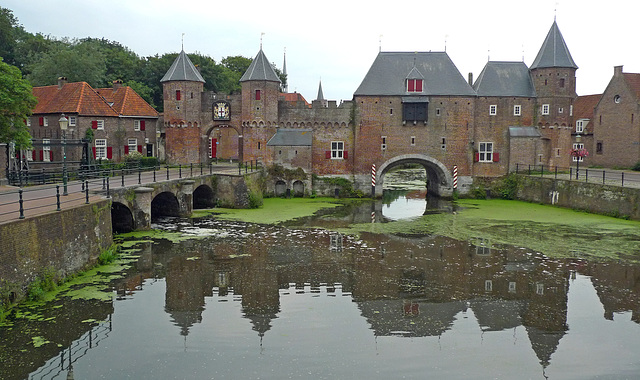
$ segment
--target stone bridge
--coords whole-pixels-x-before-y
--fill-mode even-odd
[[[217,206],[236,208],[249,208],[250,191],[260,192],[256,187],[260,171],[241,175],[225,174],[216,174],[196,176],[118,188],[111,190],[112,203],[111,213],[113,232],[129,232],[135,230],[149,229],[152,220],[164,216],[189,217],[194,209],[210,208]]]

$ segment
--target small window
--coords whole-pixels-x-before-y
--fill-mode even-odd
[[[261,90],[256,90],[255,93],[255,100],[261,100]]]
[[[134,131],[140,131],[140,120],[134,120]]]
[[[385,136],[380,137],[382,138],[382,144],[386,144],[386,138],[388,137]]]
[[[31,122],[30,118],[26,118],[26,126],[30,127],[31,126]]]
[[[564,107],[559,107],[558,109],[558,113],[561,114],[563,114],[564,109],[562,108]]]
[[[521,105],[514,105],[514,116],[521,116]]]
[[[617,105],[618,104],[621,102],[621,98],[620,95],[615,95],[614,97],[614,101]]]
[[[71,127],[76,126],[77,122],[77,117],[75,116],[69,116],[69,126]]]
[[[576,133],[583,133],[584,129],[584,120],[580,120],[576,121]]]
[[[542,283],[537,283],[536,286],[536,294],[541,295],[545,294],[544,293],[544,284]]]
[[[598,141],[596,144],[596,154],[602,154],[603,152],[603,143],[602,141]]]
[[[43,125],[44,127],[48,127],[48,119],[47,117],[43,117]]]
[[[127,143],[128,149],[128,153],[135,152],[137,151],[137,139],[133,138],[135,139],[128,139],[128,145]]]
[[[386,150],[387,148],[387,139],[386,141],[387,137],[385,136],[381,136],[382,143],[381,144],[381,150]]]
[[[508,291],[511,293],[515,293],[516,291],[516,282],[512,281],[510,281],[508,287]]]
[[[181,92],[180,90],[176,90],[176,100],[180,101],[181,99]]]
[[[496,115],[497,113],[497,105],[490,105],[490,107],[489,114],[492,115]]]
[[[423,90],[423,80],[421,79],[408,79],[407,82],[407,92],[422,92]]]
[[[492,280],[485,280],[485,291],[490,292],[492,291]]]
[[[569,112],[569,116],[573,116],[573,105],[570,105]]]
[[[550,104],[543,104],[542,107],[541,111],[542,115],[549,115]]]
[[[100,130],[104,130],[104,120],[97,120],[97,129]]]
[[[258,142],[257,145],[257,149],[260,150],[261,148],[261,142]]]
[[[493,160],[493,143],[491,142],[482,142],[480,143],[479,144],[479,162],[492,162]]]
[[[559,86],[560,88],[564,88],[565,86],[565,80],[564,78],[560,78],[559,82]]]
[[[390,109],[390,115],[393,115],[393,109]]]
[[[331,159],[343,159],[344,155],[344,142],[340,141],[332,141],[331,144]]]
[[[440,108],[436,108],[436,116],[440,116],[441,114]]]
[[[411,136],[411,146],[415,146],[415,136]]]
[[[576,150],[584,149],[584,144],[582,143],[574,143],[573,145],[573,149]],[[575,162],[582,162],[584,161],[584,157],[580,157],[572,156],[572,161]]]
[[[107,140],[105,139],[96,139],[94,143],[96,160],[97,159],[107,159]]]
[[[48,139],[43,139],[42,142],[43,146],[42,150],[43,154],[42,157],[42,161],[48,162],[51,161],[51,155],[50,140]]]

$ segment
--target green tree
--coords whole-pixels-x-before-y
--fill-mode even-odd
[[[131,81],[124,82],[125,85],[130,87],[139,95],[150,105],[155,108],[154,101],[154,96],[153,89],[145,84],[134,80],[129,80]]]
[[[0,8],[0,55],[7,64],[15,65],[15,54],[16,42],[14,29],[18,27],[18,22],[11,10],[1,7]]]
[[[37,103],[36,97],[32,94],[32,88],[28,81],[24,80],[19,69],[0,60],[0,142],[8,143],[15,140],[17,148],[22,148],[29,147],[31,138],[28,127],[26,125],[25,120],[32,112]]]
[[[30,72],[27,77],[33,86],[38,86],[51,85],[56,83],[58,77],[62,76],[67,77],[70,82],[76,82],[83,81],[88,83],[95,88],[103,87],[108,85],[106,78],[106,67],[104,54],[91,44],[74,43],[54,45],[48,52],[41,54],[37,60],[30,64],[28,68]]]

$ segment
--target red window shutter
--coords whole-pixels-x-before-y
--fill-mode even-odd
[[[39,157],[41,162],[42,161],[44,160],[43,151],[44,150],[40,150],[39,153]]]
[[[479,162],[479,157],[480,159],[479,152],[475,152],[475,155],[474,162]]]
[[[408,92],[414,92],[415,90],[415,81],[413,79],[409,79],[408,82]]]
[[[325,157],[326,159],[330,159],[331,157],[331,151],[326,151],[325,153]]]
[[[423,81],[421,80],[416,80],[416,84],[415,89],[416,92],[421,92],[423,91],[422,86],[423,88]]]
[[[124,153],[126,156],[129,152],[129,147],[130,146],[126,145],[124,147]]]
[[[53,152],[51,151],[49,151],[49,160],[52,161],[53,161]]]
[[[493,154],[493,162],[499,162],[499,153],[495,152]]]
[[[34,150],[32,150],[32,160],[34,160],[35,162],[36,158],[36,151]]]
[[[44,124],[44,119],[43,117],[39,117],[39,126],[43,126]]]
[[[141,153],[142,153],[142,145],[137,145],[137,151]]]
[[[261,90],[256,90],[255,95],[255,100],[261,100]]]
[[[140,129],[141,131],[145,131],[145,120],[141,120],[140,123]]]
[[[112,159],[112,147],[108,146],[110,147],[107,147],[107,159]]]
[[[348,152],[346,151],[343,152],[343,157],[344,159],[348,159]]]
[[[181,92],[180,90],[176,90],[176,100],[181,100]]]
[[[91,120],[91,128],[93,129],[97,129],[98,125],[98,124],[97,120],[93,120],[92,122]]]
[[[92,147],[93,155],[93,159],[96,159],[96,147]]]

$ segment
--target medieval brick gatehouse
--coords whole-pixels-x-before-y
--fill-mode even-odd
[[[429,190],[447,196],[453,192],[452,172],[455,165],[459,176],[459,191],[466,192],[474,176],[502,176],[519,164],[568,167],[571,161],[568,153],[571,149],[577,68],[555,21],[530,68],[522,62],[488,62],[475,82],[462,76],[446,52],[380,52],[351,100],[340,103],[324,100],[320,86],[318,97],[310,106],[303,98],[281,93],[281,82],[261,48],[241,80],[241,93],[233,96],[202,91],[204,81],[183,50],[162,80],[164,91],[164,126],[166,139],[167,160],[172,163],[201,163],[216,157],[243,160],[262,160],[266,165],[279,164],[323,176],[340,176],[350,179],[364,192],[370,189],[372,164],[378,167],[378,185],[375,192],[381,192],[385,172],[394,166],[405,163],[419,163],[427,169]]]

